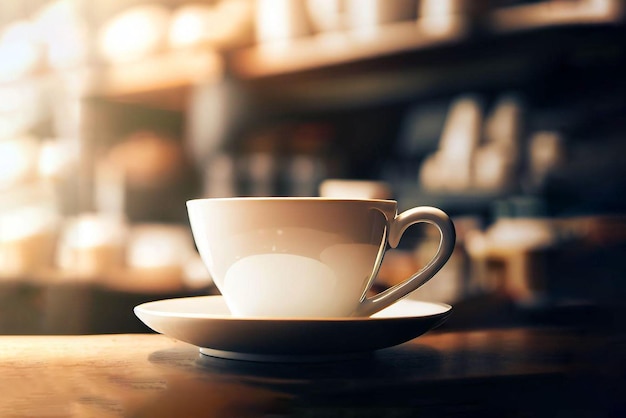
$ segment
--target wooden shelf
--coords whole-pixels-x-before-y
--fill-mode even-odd
[[[6,102],[2,96],[11,97],[26,88],[33,90],[42,86],[59,85],[63,86],[62,93],[72,95],[79,98],[91,98],[95,97],[144,103],[161,107],[181,109],[185,107],[184,90],[193,85],[215,82],[223,76],[223,60],[219,54],[209,48],[172,51],[135,61],[118,64],[84,67],[61,71],[43,73],[8,83],[0,83],[0,102]],[[10,104],[0,107],[1,111]],[[15,110],[15,105],[9,110]]]
[[[620,22],[623,18],[624,8],[621,0],[606,0],[604,1],[588,1],[568,2],[558,1],[516,6],[493,11],[489,17],[489,27],[495,33],[533,30],[542,28],[559,26],[612,24]]]
[[[435,30],[432,22],[424,19],[388,24],[367,32],[334,32],[305,37],[278,44],[259,45],[220,53],[208,48],[169,51],[150,57],[127,63],[96,66],[55,73],[42,73],[14,82],[0,84],[0,96],[13,87],[51,79],[58,80],[81,97],[98,97],[131,101],[177,109],[186,105],[186,90],[193,85],[220,80],[226,71],[238,80],[261,80],[361,63],[374,60],[384,63],[395,57],[415,56],[427,51],[436,51],[452,46],[454,54],[462,54],[464,46],[507,35],[553,28],[616,25],[624,21],[624,5],[619,1],[608,1],[551,2],[509,7],[493,11],[478,21],[450,20],[444,30]]]
[[[439,26],[426,19],[421,19],[385,25],[366,34],[343,32],[315,35],[277,44],[259,45],[233,52],[227,59],[227,67],[237,77],[243,79],[262,79],[375,59],[436,49],[447,46],[461,45],[476,38],[473,29],[478,29],[480,41],[496,36],[555,28],[610,25],[618,24],[624,20],[624,8],[620,2],[608,0],[604,2],[562,2],[542,3],[499,9],[492,12],[479,21],[473,22],[461,19],[441,22]]]
[[[184,99],[181,104],[180,90],[198,84],[215,82],[221,78],[223,73],[222,59],[215,51],[204,49],[174,51],[133,62],[91,69],[82,72],[78,79],[82,79],[81,97],[101,97],[143,102],[155,104],[162,106],[178,108],[185,105]]]
[[[336,65],[423,49],[430,49],[449,44],[457,43],[465,38],[465,32],[462,25],[458,25],[443,33],[432,33],[416,22],[410,21],[386,25],[368,34],[352,33],[337,33],[318,35],[294,40],[287,43],[260,45],[241,50],[233,54],[228,64],[236,76],[243,78],[259,78]]]

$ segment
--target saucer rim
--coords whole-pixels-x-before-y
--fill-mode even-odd
[[[168,299],[144,303],[136,307],[135,314],[147,326],[158,333],[199,347],[201,356],[264,362],[313,362],[344,359],[360,353],[369,353],[401,344],[418,337],[444,323],[452,312],[452,306],[443,303],[407,300],[411,304],[437,305],[444,310],[437,312],[411,316],[409,307],[394,316],[317,319],[281,319],[247,318],[201,313],[181,314],[180,308],[185,308],[185,302],[177,311],[168,312],[151,310],[149,305],[169,300],[192,299],[196,307],[202,306],[202,298],[224,298],[220,295]],[[218,307],[223,313],[225,305],[223,299]]]
[[[204,313],[182,312],[168,312],[152,310],[148,306],[169,301],[196,300],[201,298],[210,299],[223,299],[223,295],[207,295],[205,296],[195,296],[168,298],[141,303],[133,308],[134,313],[138,316],[138,312],[143,312],[147,314],[167,318],[209,319],[215,320],[234,321],[267,322],[292,322],[297,323],[334,322],[338,322],[387,321],[396,321],[404,319],[411,320],[419,318],[429,318],[444,315],[449,315],[453,309],[452,305],[446,303],[416,300],[410,300],[413,302],[438,306],[444,309],[443,311],[424,315],[409,315],[378,317],[374,316],[364,317],[269,317],[255,317],[237,316],[221,314]],[[400,300],[391,305],[398,303],[407,302],[403,299]]]

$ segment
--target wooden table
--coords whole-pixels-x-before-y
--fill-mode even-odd
[[[201,356],[194,346],[161,335],[23,336],[0,336],[0,417],[277,417],[290,416],[319,417],[498,416],[591,416],[596,417],[625,412],[624,372],[626,340],[614,336],[585,334],[548,329],[503,329],[486,331],[433,332],[405,344],[356,359],[306,364],[241,362]]]

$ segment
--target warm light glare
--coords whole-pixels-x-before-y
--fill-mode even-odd
[[[63,24],[75,19],[76,12],[72,4],[69,0],[57,0],[46,4],[38,11],[33,20],[35,26],[40,39],[44,40],[58,31],[63,29]]]
[[[295,3],[290,5],[291,0],[260,0],[257,7],[257,34],[259,41],[263,42],[280,41],[285,41],[291,38],[295,34],[293,26],[297,18],[291,14],[298,14],[294,12]]]
[[[34,33],[30,24],[26,22],[17,22],[4,29],[0,38],[0,81],[8,81],[16,79],[34,70],[38,63],[40,58],[40,50],[34,40]]]
[[[26,139],[19,140],[8,140],[0,141],[0,186],[13,184],[27,177],[33,168],[37,153],[37,147],[33,140]]]
[[[86,25],[79,15],[73,3],[66,0],[59,0],[45,5],[34,17],[33,22],[38,41],[47,47],[47,55],[48,63],[54,68],[67,68],[78,65],[84,62],[88,54],[87,45],[87,32]]]
[[[47,55],[49,64],[54,68],[67,68],[76,66],[84,62],[88,54],[85,40],[87,35],[81,28],[76,28],[72,30],[60,33],[52,38],[50,41]]]
[[[454,1],[450,0],[422,0],[421,5],[421,15],[431,17],[438,16],[436,17],[447,16],[455,12]]]
[[[0,215],[0,243],[12,242],[32,236],[45,231],[51,229],[54,224],[54,217],[49,210],[37,207],[25,207],[18,210],[9,211]]]
[[[206,22],[210,21],[210,17],[211,11],[198,8],[194,13],[180,13],[175,19],[170,32],[170,43],[175,46],[188,46],[200,41],[203,39],[206,28]]]
[[[38,166],[39,174],[45,177],[53,177],[61,172],[64,166],[66,166],[70,157],[66,151],[56,142],[49,141],[42,144],[39,155]]]
[[[165,29],[169,23],[169,12],[164,7],[155,6],[139,6],[124,12],[107,23],[101,32],[100,45],[103,55],[108,59],[114,62],[126,61],[145,56],[158,50],[163,39]]]
[[[64,244],[71,248],[91,248],[106,245],[116,245],[120,244],[123,238],[124,228],[118,220],[105,218],[95,215],[84,215],[71,222],[65,233],[64,240]]]
[[[190,233],[181,228],[161,226],[157,225],[151,226],[148,225],[135,228],[131,237],[127,257],[127,264],[134,268],[153,268],[173,266],[182,266],[189,257],[193,254],[193,250]]]

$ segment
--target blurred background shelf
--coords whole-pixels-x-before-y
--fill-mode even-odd
[[[549,25],[522,31],[514,31],[497,34],[480,32],[463,36],[456,35],[434,41],[422,38],[414,22],[409,22],[400,27],[425,43],[417,48],[414,44],[407,48],[379,46],[375,41],[361,46],[358,41],[340,40],[341,48],[324,48],[324,40],[312,39],[295,40],[288,45],[274,48],[270,45],[232,52],[225,65],[236,81],[259,97],[257,107],[263,110],[269,106],[278,106],[280,112],[309,112],[391,104],[451,95],[464,91],[500,91],[506,89],[527,88],[536,83],[538,88],[557,71],[579,83],[594,83],[597,79],[587,79],[585,73],[594,67],[606,72],[620,69],[622,40],[626,34],[623,26],[615,22],[557,26]]]
[[[270,43],[236,50],[227,56],[228,68],[238,77],[245,79],[270,78],[297,73],[304,73],[371,61],[386,61],[392,57],[423,54],[428,58],[428,53],[434,50],[443,50],[452,55],[461,53],[460,59],[470,57],[472,52],[462,52],[466,47],[473,48],[477,45],[490,48],[492,43],[508,44],[511,50],[520,39],[515,36],[521,34],[529,38],[524,40],[528,45],[539,46],[532,36],[549,37],[557,34],[560,41],[568,41],[567,33],[583,29],[619,27],[624,18],[622,5],[617,2],[598,2],[598,6],[590,5],[586,7],[578,2],[555,2],[558,4],[547,4],[543,3],[497,9],[474,19],[452,19],[449,24],[433,28],[429,18],[381,25],[375,29],[363,32],[338,31],[306,36],[283,42]],[[557,47],[547,38],[544,46]],[[571,42],[558,47],[572,46]]]
[[[342,31],[326,33],[294,39],[288,42],[255,46],[234,51],[229,58],[229,67],[236,76],[245,79],[265,78],[298,72],[303,72],[332,66],[336,66],[407,53],[458,44],[467,38],[461,27],[438,34],[425,31],[414,21],[385,24],[372,32],[360,33],[353,33]]]
[[[118,63],[98,63],[73,69],[49,72],[38,70],[39,75],[14,82],[0,82],[0,89],[27,83],[31,84],[50,78],[60,82],[78,86],[78,94],[85,97],[119,98],[150,103],[156,100],[169,106],[172,101],[182,111],[185,103],[171,98],[171,90],[218,81],[224,74],[244,81],[259,80],[263,84],[279,77],[281,82],[289,81],[289,76],[304,77],[318,74],[323,77],[333,73],[354,76],[354,71],[370,73],[387,68],[419,69],[424,68],[427,73],[415,75],[425,85],[439,85],[459,79],[459,72],[450,67],[466,65],[467,78],[472,79],[472,62],[482,61],[482,70],[493,68],[485,59],[494,59],[500,55],[516,55],[523,53],[526,57],[499,67],[496,59],[494,73],[505,72],[533,57],[544,57],[552,52],[580,48],[580,39],[590,37],[589,43],[601,39],[606,41],[610,32],[617,40],[623,33],[624,6],[616,1],[540,2],[536,4],[503,7],[469,18],[459,16],[438,30],[429,28],[428,18],[388,23],[367,31],[351,31],[339,30],[303,36],[288,40],[241,47],[236,46],[220,50],[207,45],[162,52],[136,60]],[[399,78],[397,85],[402,85],[402,74],[391,73],[386,78]],[[440,68],[439,79],[428,72],[429,68]],[[513,76],[527,72],[529,68],[520,68]],[[384,91],[372,91],[371,96],[384,95]],[[355,91],[340,92],[336,96],[345,96]],[[410,81],[403,83],[409,87],[407,95],[412,93]],[[442,56],[451,62],[439,62]],[[366,78],[361,84],[372,85]],[[173,1],[173,5],[185,3]]]
[[[3,283],[2,300],[12,300],[11,291],[30,300],[26,308],[2,315],[22,315],[42,303],[35,287],[70,289],[51,276],[33,285],[29,279],[33,267],[13,262],[21,250],[33,257],[32,243],[43,237],[56,243],[55,257],[44,260],[53,271],[63,270],[59,255],[71,225],[114,219],[125,233],[114,239],[106,227],[100,228],[106,250],[122,251],[113,262],[128,268],[137,249],[151,241],[157,259],[168,259],[178,269],[179,232],[190,239],[184,201],[198,196],[319,195],[321,183],[329,179],[384,182],[403,208],[424,204],[441,207],[455,217],[460,243],[448,269],[441,273],[441,287],[426,288],[416,296],[457,303],[493,297],[520,307],[529,295],[539,300],[554,293],[581,300],[590,296],[573,276],[576,270],[545,266],[545,252],[531,250],[504,260],[496,242],[503,230],[528,247],[549,235],[560,263],[597,277],[591,302],[612,305],[625,293],[617,255],[626,241],[622,233],[609,242],[608,228],[589,227],[583,219],[626,214],[626,170],[621,157],[626,153],[626,32],[624,3],[616,0],[527,1],[399,0],[340,0],[323,2],[299,0],[204,0],[192,3],[182,0],[120,0],[94,3],[88,0],[31,0],[0,3],[0,272],[13,284]],[[213,291],[176,285],[161,292],[149,292],[150,286],[129,273],[113,283],[103,271],[91,271],[94,296],[76,296],[76,302],[103,320],[97,327],[85,326],[80,332],[123,329],[137,325],[128,305],[149,299]],[[383,285],[420,266],[419,254],[434,245],[428,231],[417,228],[396,255],[389,254]],[[595,255],[605,251],[602,267],[579,254],[590,247]],[[136,245],[132,233],[144,227],[155,236]],[[33,237],[28,235],[42,219],[50,222]],[[116,42],[106,45],[107,31],[117,31]],[[533,287],[548,275],[555,277],[544,286]],[[10,318],[0,324],[15,331]],[[318,2],[332,7],[324,12]]]

